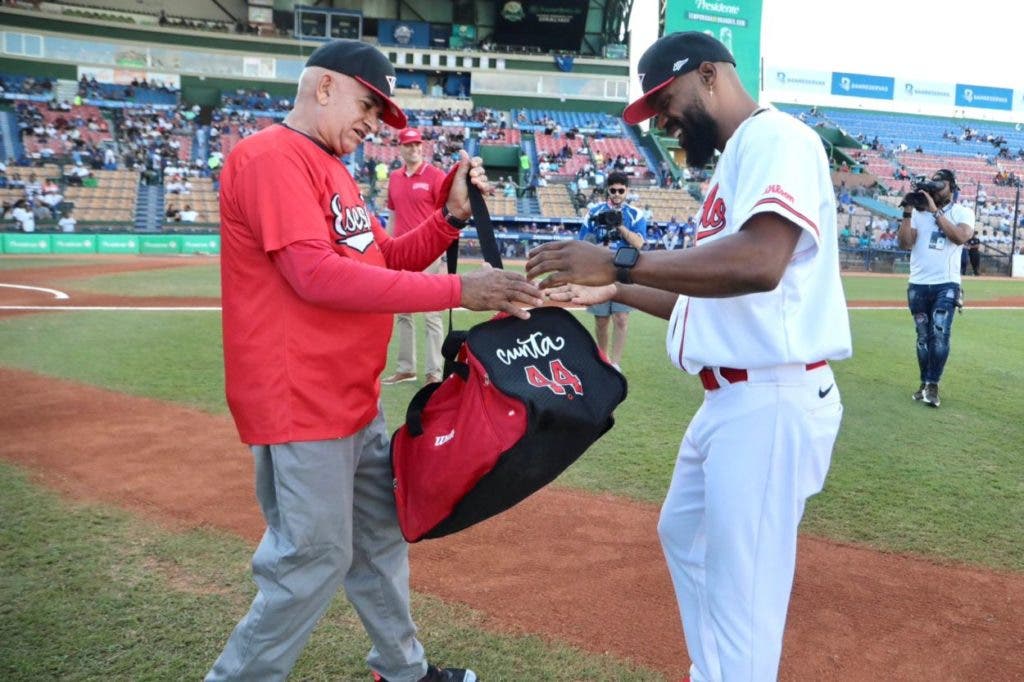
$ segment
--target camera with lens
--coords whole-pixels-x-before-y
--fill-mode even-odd
[[[595,229],[593,232],[595,242],[607,245],[615,235],[617,237],[618,227],[623,224],[623,220],[621,211],[613,209],[609,209],[600,212],[591,217],[591,221]]]
[[[928,193],[934,198],[936,193],[944,188],[945,183],[941,181],[930,180],[921,176],[912,181],[912,191],[907,193],[899,205],[900,207],[909,206],[917,210],[925,210],[928,204],[924,193]]]

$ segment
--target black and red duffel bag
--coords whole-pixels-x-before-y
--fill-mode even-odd
[[[626,378],[609,364],[584,326],[563,308],[533,308],[529,321],[501,314],[466,331],[451,331],[445,341],[446,377],[442,383],[425,386],[411,401],[404,425],[394,433],[391,446],[395,496],[399,521],[404,536],[409,543],[454,533],[512,507],[557,477],[614,424],[613,411],[627,396]],[[485,258],[496,267],[502,266],[486,212],[474,203],[474,213]],[[449,270],[454,270],[454,250],[449,251]]]

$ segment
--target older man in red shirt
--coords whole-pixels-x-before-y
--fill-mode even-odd
[[[417,129],[406,128],[399,132],[400,154],[405,165],[389,174],[387,205],[394,215],[389,228],[393,237],[399,237],[422,223],[434,211],[438,193],[445,178],[444,172],[424,160],[422,135]],[[395,320],[398,342],[398,362],[395,373],[382,379],[382,384],[388,385],[417,380],[416,333],[413,314],[397,314]],[[441,382],[442,376],[442,358],[443,326],[441,312],[423,312],[426,330],[426,348],[424,361],[427,383]],[[424,271],[431,274],[441,273],[442,259],[437,259]]]

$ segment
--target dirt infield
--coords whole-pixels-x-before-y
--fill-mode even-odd
[[[488,626],[499,631],[537,634],[596,652],[609,652],[679,677],[685,672],[686,658],[675,602],[656,535],[657,507],[550,487],[505,514],[455,536],[412,546],[414,589],[468,605],[486,614]],[[781,674],[784,680],[1024,680],[1024,576],[952,566],[802,536]],[[28,468],[39,480],[72,497],[115,504],[175,528],[213,527],[236,533],[255,544],[263,529],[252,490],[252,463],[230,420],[160,401],[137,398],[80,384],[0,367],[0,384],[9,398],[0,412],[0,458]],[[182,259],[121,260],[105,265],[70,266],[42,276],[41,269],[3,271],[3,282],[55,286],[59,279],[133,269],[187,265]],[[0,288],[0,305],[60,304],[35,291]],[[155,299],[73,295],[75,305],[161,305]],[[216,306],[216,299],[191,302]],[[187,305],[180,298],[167,305]]]
[[[656,536],[657,508],[609,497],[548,488],[502,516],[449,538],[412,546],[413,588],[481,610],[494,630],[538,634],[596,652],[609,652],[681,677],[686,660],[674,598]],[[1024,680],[1024,633],[1020,627],[1024,601],[1024,577],[934,563],[803,537],[780,677],[789,680]],[[0,369],[0,383],[17,398],[0,411],[0,458],[28,467],[45,483],[73,497],[112,503],[177,528],[214,527],[236,533],[255,543],[263,529],[252,492],[252,462],[228,418],[9,369]]]

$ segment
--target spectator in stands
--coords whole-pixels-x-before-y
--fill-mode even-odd
[[[682,226],[678,221],[674,214],[666,225],[662,239],[665,250],[674,250],[678,247],[682,239]]]
[[[629,178],[625,173],[613,172],[608,176],[606,189],[607,201],[592,208],[578,234],[578,239],[603,244],[614,251],[626,245],[642,250],[647,236],[647,224],[641,212],[625,202],[626,194],[629,189]],[[595,335],[598,345],[617,369],[620,365],[628,333],[629,314],[633,308],[620,303],[609,301],[588,307],[587,311],[595,317]],[[609,326],[612,322],[611,345],[609,349]]]
[[[180,210],[172,203],[168,203],[165,214],[166,221],[180,222],[181,220]]]
[[[19,230],[23,232],[30,233],[35,231],[36,224],[34,215],[28,204],[27,200],[22,198],[17,200],[14,204],[11,212],[11,216],[15,221]]]
[[[58,222],[58,225],[61,231],[66,233],[75,232],[77,222],[73,215],[73,208],[66,208],[63,212]]]
[[[42,222],[52,221],[54,217],[49,207],[40,201],[39,197],[36,197],[36,199],[30,203],[31,210],[35,220],[37,223]]]
[[[187,222],[192,223],[198,221],[198,213],[190,204],[186,204],[184,208],[180,213],[180,222]]]
[[[912,397],[933,407],[940,405],[939,385],[949,353],[950,337],[954,311],[962,297],[960,265],[962,247],[974,234],[975,216],[971,210],[951,200],[959,189],[953,171],[941,168],[933,174],[932,180],[942,184],[942,189],[934,192],[917,192],[907,195],[903,202],[904,210],[898,233],[899,247],[911,250],[908,304],[915,323],[917,338],[916,346],[921,385]]]
[[[394,217],[389,233],[396,238],[408,233],[429,218],[435,209],[445,177],[444,173],[424,159],[422,134],[416,128],[405,128],[398,135],[403,166],[391,173],[388,183],[387,205]],[[417,380],[416,330],[413,313],[395,315],[395,327],[398,338],[397,365],[395,373],[381,380],[384,386]],[[442,378],[443,362],[441,351],[443,339],[443,320],[439,311],[423,312],[426,334],[424,361],[427,384],[440,382]],[[429,274],[442,273],[443,262],[440,256],[424,270]]]
[[[53,181],[48,179],[43,186],[43,192],[38,199],[39,203],[49,209],[51,215],[45,219],[50,219],[54,218],[59,214],[58,207],[62,203],[64,198],[60,191],[59,186]]]
[[[42,193],[42,184],[35,173],[30,173],[28,180],[25,184],[24,188],[24,192],[27,199],[31,200]]]
[[[516,198],[518,188],[510,176],[506,178],[501,187],[503,196],[507,198]]]

